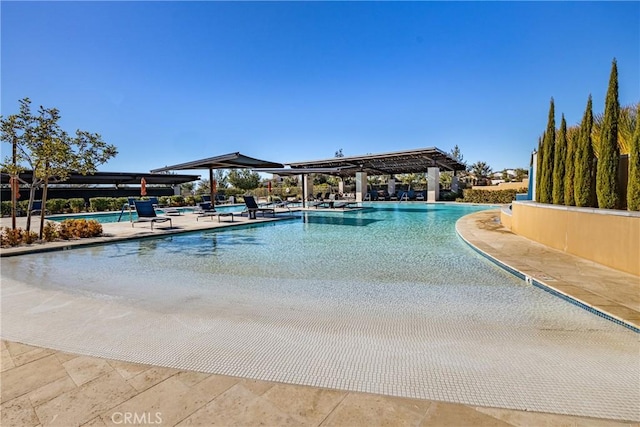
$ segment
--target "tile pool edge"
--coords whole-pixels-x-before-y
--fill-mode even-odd
[[[578,299],[559,290],[541,280],[527,274],[511,266],[477,247],[463,236],[458,227],[458,223],[463,217],[456,221],[455,229],[456,233],[469,247],[482,256],[513,275],[536,287],[579,307],[593,314],[624,327],[636,333],[640,334],[640,330],[637,326]]]

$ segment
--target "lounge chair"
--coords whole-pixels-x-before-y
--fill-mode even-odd
[[[150,201],[139,201],[135,200],[135,207],[138,217],[137,221],[132,221],[132,228],[135,222],[151,222],[151,230],[153,230],[154,225],[157,221],[159,223],[169,221],[170,223],[170,228],[172,228],[172,218],[165,216],[158,216],[155,211],[154,207]]]
[[[160,203],[157,197],[151,196],[148,198],[150,202],[151,202],[153,206],[157,208],[157,207],[161,207]]]
[[[233,212],[221,212],[217,211],[213,205],[209,202],[203,202],[198,205],[198,210],[195,212],[199,214],[196,218],[197,222],[200,217],[210,217],[212,220],[214,216],[218,216],[218,220],[220,223],[220,216],[231,216],[231,222],[235,221],[233,217]]]
[[[275,218],[275,208],[262,207],[258,206],[257,202],[256,202],[254,197],[248,195],[244,197],[243,195],[246,207],[246,213],[247,211],[250,219],[256,219],[256,212],[262,212],[263,217],[266,212],[270,212]]]
[[[420,191],[416,193],[416,200],[419,201],[424,201],[425,199],[424,192],[422,191]]]
[[[32,206],[31,213],[32,215],[41,213],[42,211],[42,200],[34,200]],[[45,209],[45,214],[49,214],[49,211]]]
[[[324,200],[314,206],[317,208],[334,208],[335,200],[335,194],[331,194],[327,193],[327,197],[324,198]]]
[[[340,209],[346,209],[355,208],[359,207],[358,202],[354,201],[350,201],[342,200],[340,201],[336,201],[333,206],[333,208]]]

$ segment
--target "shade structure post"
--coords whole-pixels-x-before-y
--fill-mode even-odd
[[[367,191],[367,172],[356,172],[356,192],[355,196],[356,198],[356,202],[363,202]]]
[[[439,173],[439,167],[429,167],[427,170],[427,202],[436,202],[439,198],[439,184],[440,180]]]
[[[215,197],[213,185],[214,179],[213,168],[209,168],[209,174],[210,192],[211,202],[213,206],[215,199]]]
[[[396,182],[394,177],[389,178],[389,179],[387,183],[387,191],[389,195],[392,195],[396,193]]]

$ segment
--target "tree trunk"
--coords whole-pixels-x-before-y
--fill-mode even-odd
[[[42,197],[42,203],[40,215],[40,220],[39,239],[42,240],[43,238],[43,234],[45,218],[46,210],[47,191],[48,187],[48,182],[49,181],[45,180],[43,188]]]

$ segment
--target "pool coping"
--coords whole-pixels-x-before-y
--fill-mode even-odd
[[[551,285],[540,278],[520,270],[494,255],[480,248],[471,241],[472,239],[464,235],[460,228],[461,222],[478,213],[476,212],[463,216],[456,221],[455,228],[456,234],[472,249],[477,253],[501,268],[530,284],[534,286],[596,315],[626,328],[636,333],[640,334],[640,327],[625,319],[608,312],[577,297],[569,294]],[[482,211],[480,212],[493,212],[499,214],[499,208],[498,210]]]

